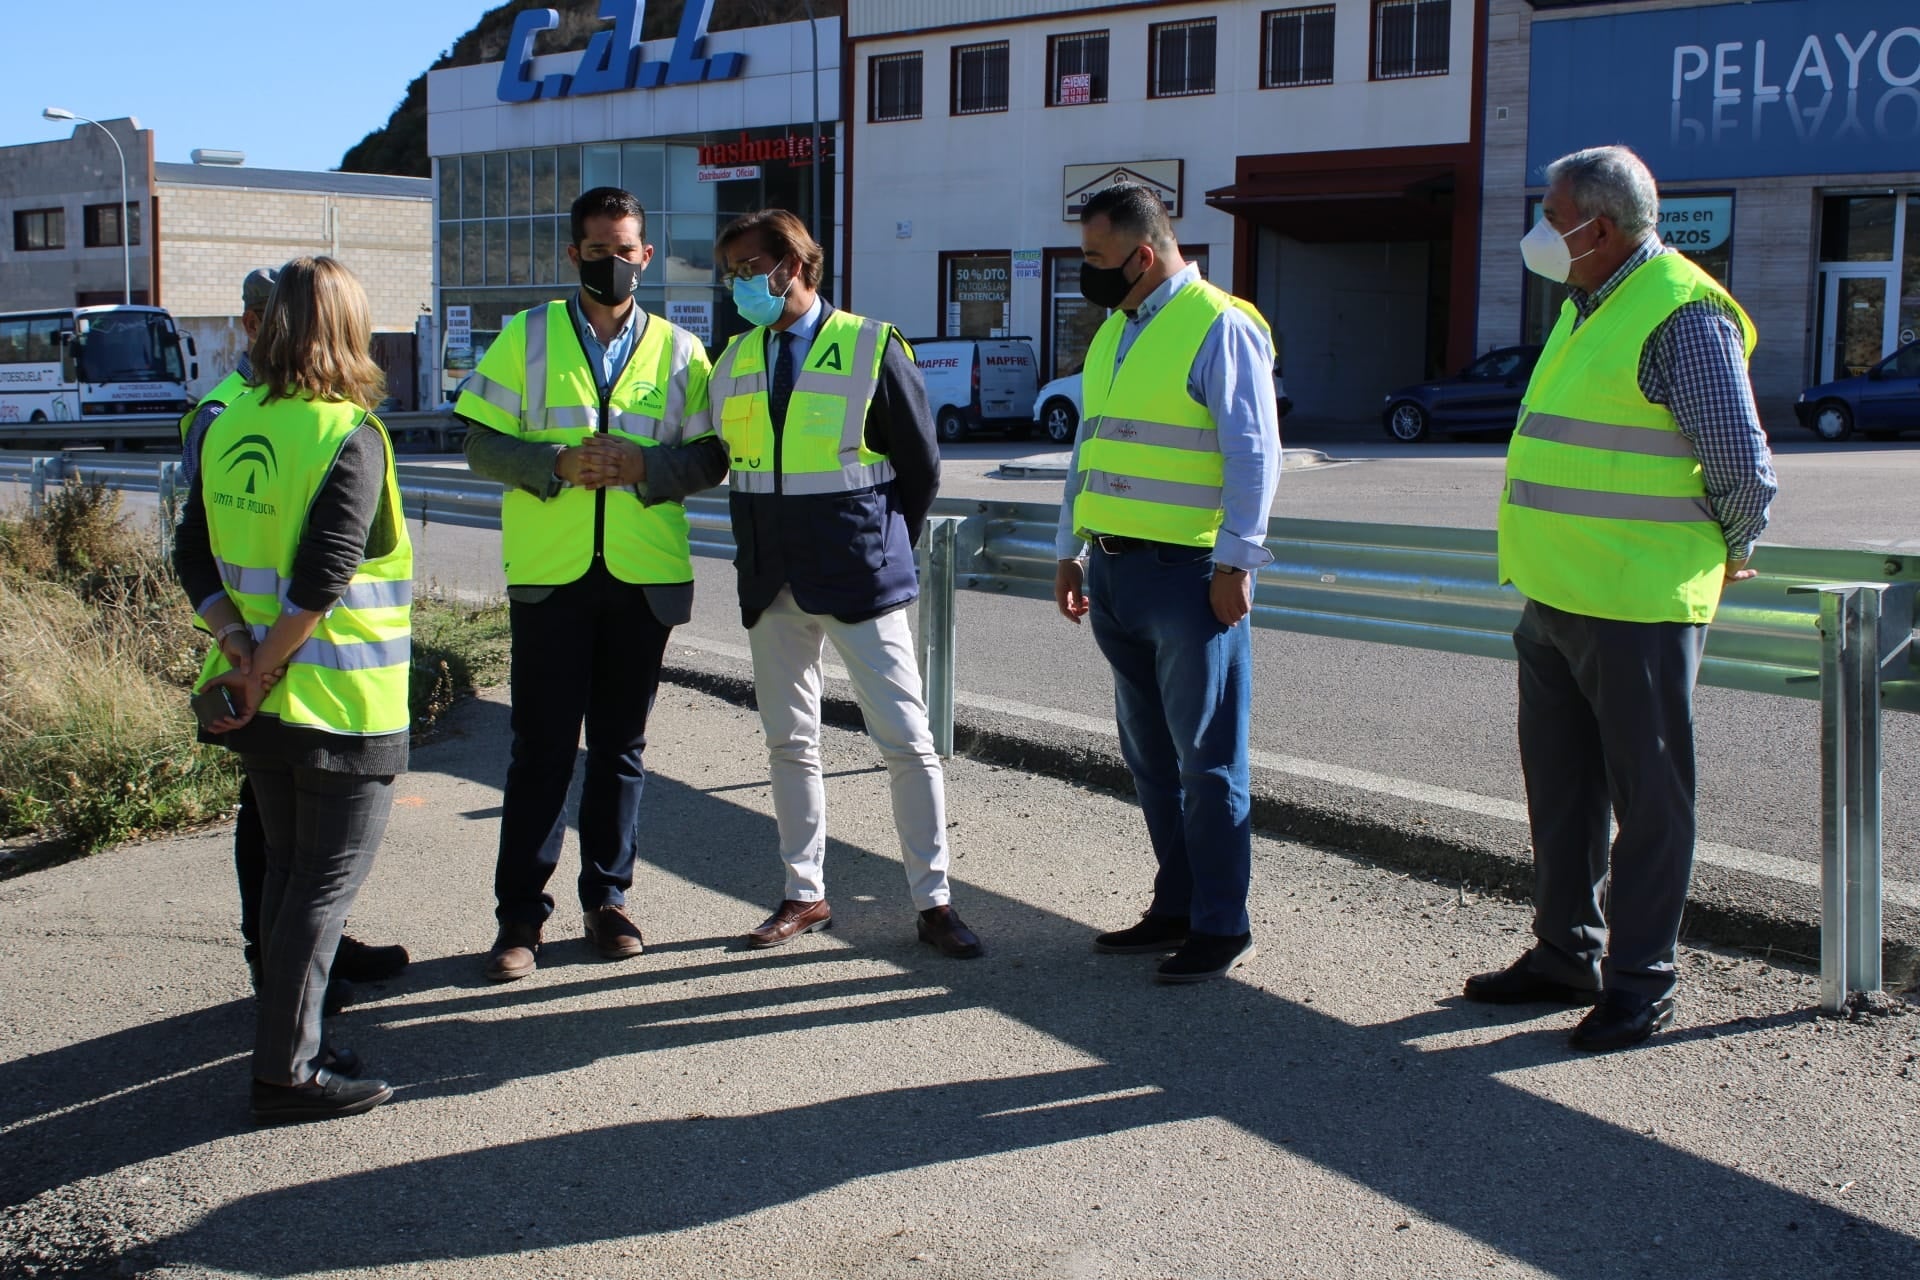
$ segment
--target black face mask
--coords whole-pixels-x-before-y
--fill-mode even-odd
[[[1099,306],[1110,310],[1118,307],[1139,281],[1139,277],[1129,280],[1126,276],[1125,268],[1135,255],[1131,252],[1125,261],[1113,268],[1098,268],[1084,262],[1080,269],[1080,290],[1083,297]]]
[[[578,265],[579,278],[583,288],[597,303],[616,308],[631,298],[641,278],[642,265],[613,256],[596,259],[582,259]]]

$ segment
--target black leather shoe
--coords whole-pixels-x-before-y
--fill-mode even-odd
[[[1609,991],[1602,996],[1598,1005],[1582,1019],[1569,1038],[1569,1047],[1590,1052],[1603,1052],[1629,1047],[1643,1042],[1671,1025],[1675,1017],[1676,1003],[1672,996],[1653,1001],[1624,991]]]
[[[353,1080],[321,1068],[311,1083],[294,1086],[281,1086],[253,1080],[251,1096],[251,1110],[254,1121],[259,1124],[296,1123],[364,1113],[390,1099],[394,1091],[385,1082],[377,1080]]]
[[[1529,955],[1524,955],[1507,969],[1475,975],[1467,979],[1464,986],[1464,998],[1480,1003],[1505,1004],[1554,1003],[1576,1006],[1593,1005],[1599,997],[1599,991],[1554,981],[1534,972],[1529,965]]]
[[[397,945],[372,946],[344,934],[338,946],[331,973],[350,982],[381,982],[398,976],[409,965],[409,955],[404,947]]]
[[[983,943],[950,906],[942,905],[920,912],[917,927],[919,939],[935,947],[946,957],[959,959],[978,958],[986,954]]]
[[[1231,969],[1255,956],[1257,952],[1251,934],[1233,935],[1215,935],[1193,932],[1175,954],[1160,965],[1155,974],[1155,981],[1167,984],[1197,983],[1225,976]]]
[[[1093,948],[1099,952],[1111,954],[1134,954],[1163,953],[1176,950],[1187,942],[1189,930],[1189,916],[1160,915],[1149,912],[1144,914],[1140,922],[1127,928],[1099,934],[1093,939]]]

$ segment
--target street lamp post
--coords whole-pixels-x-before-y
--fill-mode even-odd
[[[131,306],[131,281],[129,209],[126,162],[123,148],[111,130],[99,122],[58,107],[48,106],[42,113],[45,119],[56,122],[80,121],[102,129],[113,143],[119,156],[121,185],[121,204],[117,221],[123,249],[123,301]]]
[[[821,243],[820,226],[820,205],[821,201],[820,170],[822,161],[820,149],[819,64],[818,25],[811,0],[802,0],[808,19],[811,36],[811,69],[813,114],[811,143],[812,149],[810,230],[815,243]]]

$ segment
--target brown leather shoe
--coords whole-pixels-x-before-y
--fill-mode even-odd
[[[585,934],[603,959],[627,959],[644,953],[644,943],[641,931],[624,905],[609,905],[584,913]]]
[[[831,908],[825,899],[812,902],[784,900],[778,909],[761,924],[746,934],[746,942],[750,948],[763,949],[781,945],[799,934],[831,928]]]
[[[917,928],[920,940],[934,946],[944,955],[955,959],[978,958],[985,955],[984,945],[973,931],[967,927],[951,906],[943,905],[920,912]]]
[[[488,956],[485,972],[487,979],[498,982],[517,980],[535,971],[541,932],[540,926],[521,923],[503,923]]]

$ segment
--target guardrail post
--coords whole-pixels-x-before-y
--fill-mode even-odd
[[[59,478],[61,459],[37,456],[30,459],[29,488],[29,513],[37,517],[44,511],[48,482]]]
[[[920,569],[920,655],[926,699],[935,748],[943,758],[953,755],[954,690],[957,637],[955,585],[958,533],[965,520],[959,516],[929,516],[922,545],[924,553]]]
[[[173,548],[175,527],[178,521],[180,500],[179,485],[180,462],[172,461],[158,463],[157,493],[159,516],[159,550],[163,560],[169,558]]]
[[[1878,993],[1882,982],[1882,814],[1881,681],[1904,675],[1910,662],[1915,584],[1846,583],[1791,587],[1790,591],[1820,594],[1822,881],[1821,1008],[1832,1015],[1845,1012],[1853,992]]]

